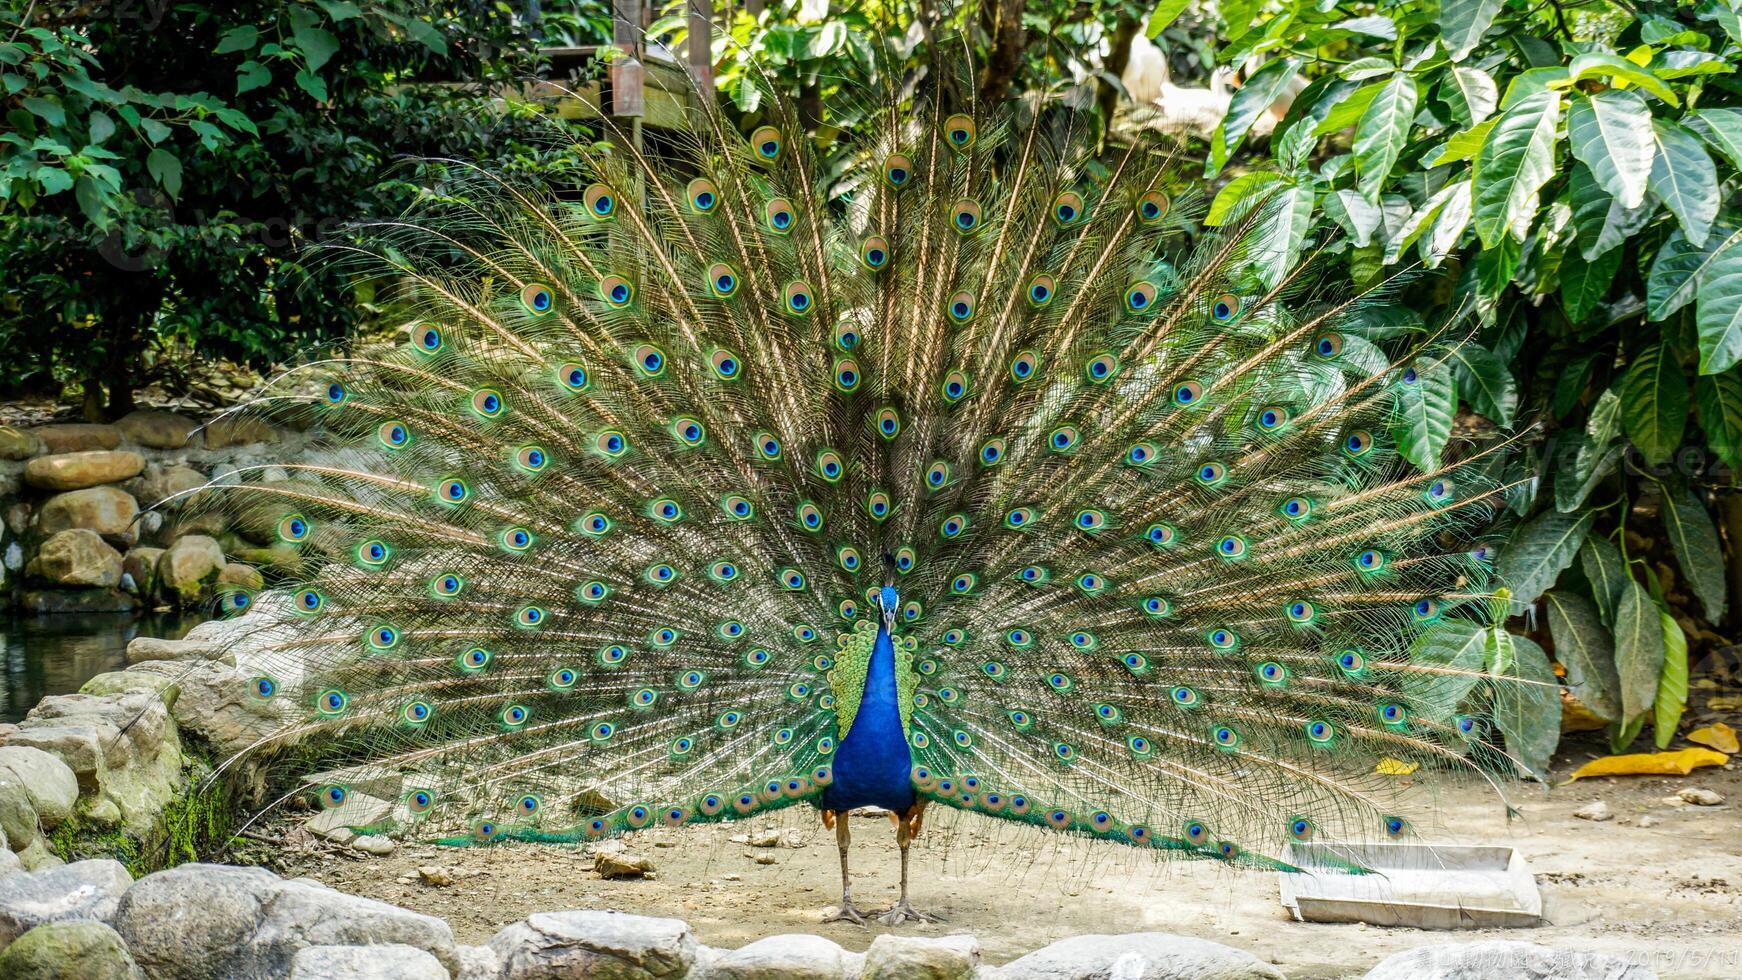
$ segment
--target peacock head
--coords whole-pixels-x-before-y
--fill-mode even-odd
[[[900,604],[898,592],[894,587],[886,585],[879,590],[878,597],[878,603],[884,627],[887,632],[894,633],[897,614]]]

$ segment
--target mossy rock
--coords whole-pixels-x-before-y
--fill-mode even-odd
[[[15,980],[135,980],[143,976],[119,934],[102,922],[78,920],[42,924],[31,929],[0,952],[0,976]]]

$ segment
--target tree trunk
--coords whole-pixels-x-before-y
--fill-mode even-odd
[[[989,29],[993,42],[979,93],[979,99],[982,106],[988,109],[1003,102],[1016,75],[1026,38],[1022,17],[1026,0],[997,0],[987,6],[990,20]]]
[[[1111,46],[1104,66],[1105,75],[1115,78],[1121,77],[1129,62],[1132,48],[1141,23],[1134,15],[1121,10],[1110,40]],[[1120,94],[1119,88],[1105,77],[1098,79],[1097,102],[1103,143],[1110,129]]]

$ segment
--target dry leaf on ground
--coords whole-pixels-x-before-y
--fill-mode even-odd
[[[1568,782],[1584,777],[1639,775],[1686,775],[1694,769],[1706,766],[1720,766],[1729,761],[1729,756],[1708,748],[1688,748],[1675,751],[1618,755],[1598,758],[1582,766],[1569,777]]]

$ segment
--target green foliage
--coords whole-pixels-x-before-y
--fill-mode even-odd
[[[0,139],[0,247],[9,257],[0,272],[1,389],[56,389],[65,382],[84,382],[87,414],[103,415],[102,386],[107,385],[110,414],[128,410],[134,387],[158,379],[177,349],[263,361],[283,357],[302,345],[338,338],[373,314],[370,291],[311,258],[310,245],[334,237],[350,221],[399,214],[440,172],[421,164],[393,172],[393,160],[405,155],[463,157],[500,172],[539,166],[542,158],[525,115],[490,104],[486,90],[455,83],[514,81],[532,70],[532,41],[507,7],[485,0],[434,6],[404,0],[142,5],[128,13],[7,0],[0,8],[0,104],[9,130]]]
[[[1209,215],[1212,224],[1254,201],[1309,193],[1314,220],[1279,227],[1279,247],[1295,255],[1312,244],[1343,256],[1351,285],[1361,288],[1419,269],[1411,292],[1475,313],[1474,336],[1447,357],[1456,369],[1456,402],[1504,427],[1529,422],[1547,439],[1535,468],[1514,467],[1509,502],[1523,520],[1501,551],[1499,570],[1519,604],[1545,603],[1556,655],[1590,708],[1612,721],[1618,747],[1652,718],[1660,745],[1672,735],[1687,685],[1687,639],[1643,556],[1624,554],[1629,513],[1655,514],[1656,537],[1633,540],[1671,557],[1696,604],[1682,613],[1716,624],[1725,614],[1726,568],[1703,488],[1732,481],[1742,460],[1742,226],[1735,208],[1742,154],[1742,11],[1734,0],[1572,5],[1511,0],[1449,0],[1381,6],[1284,0],[1256,16],[1223,4],[1223,64],[1266,59],[1235,96],[1210,151],[1209,176],[1233,164],[1254,120],[1290,90],[1283,79],[1305,79],[1269,145],[1269,167],[1240,174],[1220,189]],[[1408,405],[1396,435],[1406,457],[1421,465],[1440,430]],[[1151,31],[1184,9],[1165,2],[1154,9]]]

